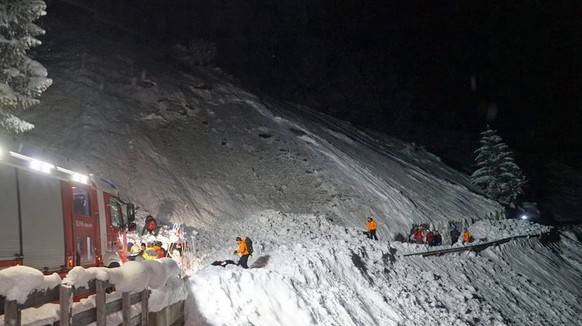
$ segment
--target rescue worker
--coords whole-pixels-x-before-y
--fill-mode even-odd
[[[157,224],[157,222],[153,217],[152,215],[148,215],[146,218],[144,227],[141,234],[143,235],[147,232],[152,235],[157,236],[159,232],[159,228]]]
[[[453,225],[450,231],[451,243],[451,245],[453,245],[457,242],[460,235],[460,233],[457,228],[457,227]]]
[[[239,248],[237,248],[239,249],[234,251],[234,255],[241,254],[241,258],[239,260],[237,264],[238,265],[245,269],[249,268],[247,264],[250,254],[247,248],[246,242],[239,237],[237,237],[236,240],[238,244]]]
[[[463,234],[463,239],[462,244],[468,243],[471,242],[471,238],[469,230],[465,227]]]
[[[414,237],[415,239],[417,244],[423,244],[423,240],[424,236],[422,229],[419,227],[417,227],[416,232],[415,230]]]
[[[133,261],[138,260],[138,261],[143,259],[142,254],[143,254],[142,250],[138,244],[132,244],[128,243],[128,248],[130,248],[128,258],[128,260]]]
[[[434,235],[434,246],[438,246],[442,245],[442,236],[438,230],[435,230]]]
[[[426,242],[429,246],[433,246],[434,244],[434,232],[433,234],[432,230],[428,230],[425,237],[426,241]]]
[[[146,260],[153,260],[158,258],[158,252],[155,247],[153,243],[148,243],[148,245],[145,249],[142,256]]]
[[[367,226],[368,232],[367,234],[369,239],[379,240],[378,239],[376,234],[377,228],[377,224],[375,220],[371,217],[369,217],[367,221]]]
[[[160,241],[155,241],[153,247],[157,254],[157,258],[162,258],[166,257],[166,255],[167,251],[163,248],[163,243]]]

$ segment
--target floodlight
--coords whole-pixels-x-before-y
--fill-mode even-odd
[[[32,159],[30,162],[30,168],[34,170],[40,171],[46,173],[51,173],[51,170],[55,168],[55,166],[51,164],[45,162],[39,161],[41,160]]]

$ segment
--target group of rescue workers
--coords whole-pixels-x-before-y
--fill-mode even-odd
[[[430,246],[439,246],[443,244],[442,236],[438,230],[425,229],[420,226],[416,226],[418,227],[413,227],[409,236],[409,241],[413,243],[422,244],[426,244]],[[462,234],[462,244],[470,243],[473,239],[467,227],[465,227],[463,233],[460,232],[457,227],[453,225],[450,230],[451,245],[457,243]]]
[[[411,231],[408,241],[419,244],[427,244],[430,246],[439,246],[443,244],[443,240],[442,236],[438,230],[426,229],[420,226],[415,226]],[[456,243],[462,235],[462,244],[471,243],[473,239],[467,227],[465,227],[462,234],[455,225],[452,225],[450,231],[451,245]],[[367,231],[363,233],[370,239],[378,240],[376,232],[377,232],[377,223],[371,216],[367,220]]]
[[[170,257],[168,250],[164,249],[162,241],[151,241],[147,243],[141,243],[141,245],[130,243],[128,243],[129,254],[127,259],[136,261],[145,260],[151,260],[166,257]],[[142,236],[148,234],[156,236],[158,235],[160,229],[154,217],[149,214],[146,218],[144,226],[141,233]],[[182,242],[178,242],[172,244],[170,249],[174,252],[177,252],[181,257],[182,253]]]
[[[142,260],[151,260],[165,257],[169,257],[168,251],[163,248],[162,242],[158,241],[152,241],[154,242],[143,243],[139,246],[136,244],[129,243],[128,246],[130,252],[129,259],[137,261]],[[241,255],[237,263],[231,260],[222,261],[220,265],[225,266],[230,263],[235,264],[243,268],[247,269],[249,256],[252,254],[252,242],[249,238],[241,239],[241,237],[236,237],[236,241],[238,245],[238,249],[233,252],[234,255]],[[142,236],[147,234],[157,236],[160,229],[155,218],[151,215],[147,215],[141,234]],[[182,248],[180,243],[178,243],[172,248],[178,251],[181,256],[182,253]]]
[[[168,253],[163,247],[161,242],[157,241],[146,244],[141,242],[141,246],[133,245],[129,246],[131,254],[132,260],[150,260],[169,256]],[[232,260],[216,261],[211,264],[224,267],[229,264],[234,264],[245,269],[249,268],[248,263],[249,256],[253,254],[252,241],[248,238],[243,239],[237,236],[235,240],[239,248],[233,251],[233,255],[241,255],[237,263]],[[438,230],[425,229],[420,226],[415,226],[411,231],[408,241],[419,244],[427,244],[430,246],[439,246],[443,244],[441,235]],[[142,231],[142,235],[148,233],[156,236],[159,232],[160,228],[155,220],[151,215],[147,215],[144,227]],[[376,233],[378,227],[377,222],[371,217],[367,217],[367,231],[363,233],[370,239],[375,240],[379,240]],[[451,241],[451,245],[455,244],[461,235],[456,226],[453,225],[450,231]],[[472,238],[466,226],[462,235],[462,244],[472,242]],[[181,256],[181,246],[177,249]]]
[[[129,259],[137,261],[144,260],[151,260],[161,258],[169,256],[168,255],[167,251],[163,248],[162,244],[159,240],[154,242],[149,242],[146,246],[146,243],[141,243],[141,245],[133,244],[129,243],[128,245],[130,252]]]

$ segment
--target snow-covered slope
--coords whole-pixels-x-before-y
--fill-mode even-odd
[[[407,234],[412,223],[427,222],[444,229],[447,221],[477,220],[502,208],[473,191],[467,177],[443,165],[437,157],[418,148],[389,137],[376,138],[345,123],[309,110],[253,95],[216,68],[183,73],[152,59],[152,53],[127,41],[112,42],[73,25],[47,19],[47,34],[36,58],[46,65],[55,84],[43,95],[41,105],[26,113],[25,119],[36,124],[35,130],[21,139],[88,165],[91,171],[116,181],[124,196],[140,206],[140,217],[149,212],[164,222],[186,223],[194,245],[188,265],[192,290],[187,325],[425,325],[577,324],[580,311],[579,287],[581,271],[580,243],[569,237],[552,249],[530,238],[474,254],[456,254],[432,258],[406,257],[401,254],[426,249],[413,244],[389,243],[396,233]],[[212,261],[232,258],[236,236],[249,236],[255,240],[256,253],[250,262],[257,268],[242,270],[232,264],[224,268],[209,265]],[[367,215],[378,218],[380,242],[371,242],[362,236]],[[482,225],[474,230],[491,238],[491,228]],[[525,234],[543,232],[534,228]],[[558,280],[543,275],[560,275]]]
[[[260,98],[242,89],[217,69],[201,69],[195,72],[183,73],[152,59],[146,49],[120,43],[114,43],[84,31],[70,30],[68,26],[49,21],[47,38],[37,58],[49,68],[54,84],[44,95],[40,106],[28,112],[25,117],[36,125],[34,131],[22,138],[51,151],[87,164],[93,172],[114,180],[123,193],[147,212],[166,221],[181,222],[200,227],[242,218],[271,208],[285,213],[322,215],[340,225],[363,226],[366,217],[372,215],[379,221],[380,234],[391,238],[396,232],[408,232],[412,222],[456,221],[478,219],[502,209],[498,205],[471,191],[467,177],[445,166],[437,157],[397,140],[380,143],[365,133],[325,115]]]
[[[428,250],[425,245],[367,240],[357,228],[348,228],[334,225],[324,218],[311,215],[290,215],[271,211],[197,234],[195,242],[200,263],[194,265],[201,269],[192,275],[189,325],[503,325],[579,325],[582,273],[582,245],[572,233],[565,232],[559,242],[542,244],[537,237],[523,238],[498,246],[488,248],[480,253],[466,252],[429,257],[403,255],[408,253]],[[546,232],[547,228],[526,221],[483,222],[469,228],[476,237],[488,236],[488,240],[496,240],[495,233],[502,237]],[[210,266],[211,261],[228,259],[235,244],[228,234],[246,234],[255,240],[251,269],[243,270],[234,265]],[[451,248],[447,245],[438,248]]]

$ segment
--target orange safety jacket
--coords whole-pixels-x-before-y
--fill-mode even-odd
[[[246,242],[243,240],[239,240],[241,241],[237,241],[238,245],[239,245],[239,249],[237,250],[237,254],[238,253],[244,256],[244,255],[248,255],[250,254],[247,248]]]
[[[377,225],[376,221],[372,219],[372,220],[367,223],[368,232],[369,231],[375,230],[377,229]]]
[[[470,234],[468,230],[465,230],[463,234],[464,240],[465,242],[469,242],[470,240]]]

